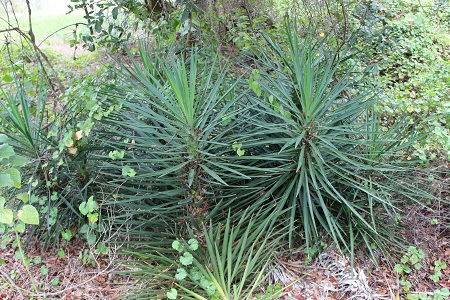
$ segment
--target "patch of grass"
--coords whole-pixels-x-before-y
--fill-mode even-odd
[[[74,30],[78,33],[82,30],[87,30],[83,26],[76,28],[75,23],[85,23],[82,12],[74,12],[68,15],[69,8],[59,5],[55,10],[51,4],[49,4],[48,8],[43,10],[32,10],[32,15],[31,15],[33,30],[37,40],[40,42],[44,40],[48,37],[56,38],[68,43],[72,39]],[[4,10],[0,10],[0,31],[9,27],[17,27],[25,32],[29,32],[28,14],[26,9],[20,8],[15,11],[17,22],[14,17],[14,16],[10,11],[9,16]],[[8,27],[8,22],[10,23]]]
[[[80,30],[84,30],[84,28],[79,26],[77,27],[73,24],[86,22],[82,14],[76,13],[69,14],[67,15],[63,13],[57,15],[53,14],[49,15],[44,13],[37,13],[32,15],[32,24],[34,33],[38,41],[42,41],[48,37],[56,38],[61,40],[67,43],[73,38],[73,33],[76,29],[78,34]],[[19,25],[22,30],[27,31],[29,30],[28,22],[26,16],[19,20]]]

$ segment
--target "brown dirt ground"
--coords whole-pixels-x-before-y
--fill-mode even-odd
[[[293,299],[299,300],[364,299],[406,299],[406,294],[398,282],[398,277],[387,262],[380,257],[379,268],[375,268],[373,263],[362,256],[358,258],[353,273],[349,257],[340,253],[335,247],[329,246],[308,265],[304,264],[305,255],[300,252],[290,260],[279,259],[271,278],[272,283],[281,282],[286,286],[278,299],[288,300]],[[137,286],[131,277],[121,275],[117,272],[124,269],[119,262],[127,258],[116,254],[113,250],[107,255],[97,255],[78,239],[74,239],[65,248],[66,258],[60,258],[54,250],[42,251],[42,246],[38,243],[28,250],[26,256],[32,259],[39,256],[43,261],[36,263],[31,263],[29,267],[34,282],[39,286],[40,298],[46,293],[49,299],[85,300],[96,299],[120,299],[131,289]],[[448,226],[439,226],[439,224],[448,224],[450,220],[448,213],[444,214],[450,207],[423,207],[414,205],[405,207],[403,221],[404,228],[400,233],[408,241],[425,252],[425,259],[421,261],[422,269],[413,271],[407,279],[413,284],[409,293],[432,295],[435,290],[443,288],[450,288],[450,232]],[[0,295],[6,295],[5,299],[27,299],[31,296],[36,296],[32,291],[32,283],[23,262],[15,256],[11,241],[5,249],[1,249],[1,257],[6,263],[0,267]],[[439,282],[434,282],[428,277],[435,272],[433,263],[437,260],[444,262],[449,266],[444,270]],[[93,256],[91,263],[84,262],[81,258],[86,250]],[[48,273],[44,275],[39,271],[44,264],[48,269]],[[60,282],[56,287],[51,284],[53,278],[58,278]],[[432,225],[429,220],[438,218],[438,225]],[[400,262],[400,253],[395,255]]]

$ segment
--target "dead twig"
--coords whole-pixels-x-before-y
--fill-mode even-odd
[[[11,279],[9,275],[2,270],[0,268],[0,274],[13,286],[22,297],[24,296],[22,292],[22,290],[25,291],[25,290],[16,285],[14,281]]]

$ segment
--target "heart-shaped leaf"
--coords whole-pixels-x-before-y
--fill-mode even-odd
[[[98,213],[88,213],[87,217],[88,217],[89,222],[94,223],[96,223],[98,221],[99,217]]]
[[[8,139],[8,137],[4,134],[0,134],[0,143],[3,143],[7,141]]]
[[[123,176],[134,177],[136,175],[136,171],[134,170],[129,166],[124,166],[122,169],[122,174]]]
[[[182,264],[186,266],[192,264],[193,260],[193,255],[191,253],[187,252],[185,252],[180,258],[181,265]]]
[[[24,205],[21,210],[18,211],[18,218],[23,222],[26,224],[38,225],[39,223],[39,215],[37,210],[34,206],[30,205]]]
[[[197,281],[201,279],[202,278],[202,274],[201,273],[197,267],[193,267],[190,271],[190,276],[191,276],[193,280],[197,280]]]
[[[65,231],[61,233],[61,234],[64,240],[65,239],[66,241],[70,241],[71,240],[73,236],[71,231],[68,229],[65,230]]]
[[[177,290],[173,288],[170,288],[172,289],[168,292],[167,293],[167,298],[170,299],[176,299],[177,297]]]
[[[95,233],[91,233],[87,236],[87,240],[89,245],[92,245],[96,242],[97,238],[97,237]]]
[[[178,268],[177,270],[177,274],[175,276],[176,279],[179,280],[184,280],[182,279],[186,278],[187,274],[186,270],[183,268]]]
[[[9,159],[10,164],[15,167],[20,167],[24,165],[28,162],[28,159],[22,156],[16,155],[12,155]]]
[[[80,212],[84,215],[86,215],[95,211],[98,210],[98,205],[96,201],[95,202],[93,196],[91,196],[88,200],[87,202],[82,202],[79,207]]]
[[[0,223],[9,224],[13,221],[13,213],[11,209],[0,208]]]
[[[177,240],[175,240],[174,242],[173,240],[172,247],[172,248],[176,250],[181,253],[183,251],[183,247],[181,243]]]
[[[19,194],[18,195],[17,193],[16,198],[22,201],[23,203],[27,203],[29,201],[29,197],[28,193],[21,193]]]
[[[196,251],[198,248],[199,244],[197,240],[195,239],[191,239],[188,241],[189,247],[189,249],[193,251]]]
[[[18,222],[18,223],[15,228],[15,230],[19,233],[24,233],[25,231],[25,223],[21,222]]]
[[[0,188],[5,187],[9,187],[13,185],[14,183],[14,182],[11,178],[9,174],[4,173],[0,173]]]
[[[15,154],[13,147],[10,146],[6,144],[2,144],[1,146],[0,144],[0,159],[7,158],[8,158]]]
[[[10,177],[13,182],[12,186],[18,188],[22,187],[21,186],[21,178],[20,173],[17,169],[13,168],[8,168],[10,169],[5,170],[5,174],[6,172]]]

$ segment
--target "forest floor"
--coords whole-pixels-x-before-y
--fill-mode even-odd
[[[450,266],[450,233],[448,229],[430,221],[439,217],[440,222],[450,222],[448,213],[444,216],[439,214],[444,212],[444,207],[422,207],[418,205],[411,205],[403,208],[402,228],[399,233],[408,243],[423,250],[425,256],[420,262],[422,266],[420,270],[413,269],[407,278],[411,285],[410,291],[405,292],[392,265],[380,255],[377,268],[363,253],[357,253],[353,272],[349,256],[341,254],[335,247],[329,246],[321,250],[309,264],[305,264],[306,255],[302,251],[288,259],[280,257],[274,262],[275,267],[270,278],[273,283],[280,282],[285,286],[278,299],[314,300],[343,299],[406,299],[407,294],[433,296],[434,291],[450,287],[450,267],[443,270],[438,282],[434,282],[429,278],[434,272],[434,265],[436,261],[444,262]],[[10,242],[1,251],[1,257],[5,262],[0,268],[0,296],[4,299],[37,299],[64,299],[68,300],[119,299],[139,286],[134,279],[120,272],[126,270],[123,264],[128,258],[119,254],[118,249],[110,249],[108,254],[96,254],[94,249],[89,249],[83,240],[73,239],[64,248],[65,257],[61,257],[54,248],[42,249],[42,243],[35,241],[25,255],[31,262],[27,269]],[[399,263],[402,255],[398,249],[393,249],[393,257]],[[33,284],[37,287],[39,297],[34,293]]]
[[[441,202],[427,205],[410,205],[401,208],[399,236],[404,239],[406,244],[422,249],[425,257],[420,261],[421,266],[420,270],[413,268],[407,279],[411,284],[409,290],[405,291],[405,284],[401,284],[401,279],[393,269],[395,263],[399,263],[404,253],[392,248],[392,256],[394,263],[389,263],[375,248],[374,253],[379,255],[378,266],[363,253],[357,253],[353,267],[349,256],[341,254],[334,246],[327,246],[320,250],[311,262],[305,264],[306,255],[301,251],[289,258],[278,257],[273,266],[274,268],[270,277],[273,283],[282,282],[285,287],[281,293],[279,299],[313,300],[326,299],[407,299],[407,294],[417,297],[422,294],[432,297],[435,291],[445,288],[450,289],[450,206]],[[26,268],[12,241],[0,248],[0,261],[5,261],[0,266],[0,299],[78,299],[82,300],[97,299],[118,299],[140,286],[133,278],[120,273],[126,269],[123,263],[127,258],[120,254],[120,249],[109,249],[108,254],[97,254],[81,240],[73,239],[62,248],[65,255],[52,248],[44,249],[41,242],[35,241],[25,254],[30,263]],[[73,67],[75,73],[71,76],[80,76],[97,71],[106,60],[113,61],[105,54],[98,54],[92,62],[87,58],[90,54],[80,48],[75,51],[66,44],[57,40],[50,40],[49,44],[42,47],[51,49],[51,56],[59,56],[67,63],[67,67]],[[445,262],[448,267],[441,270],[442,274],[436,282],[429,278],[435,273],[436,261]],[[447,185],[436,183],[437,196],[448,201],[449,193],[443,189]],[[439,179],[448,182],[448,177]]]

